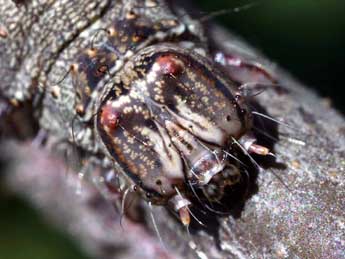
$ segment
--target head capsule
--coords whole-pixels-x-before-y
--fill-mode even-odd
[[[148,199],[158,205],[176,199],[177,189],[182,192],[187,189],[186,184],[187,180],[197,186],[205,186],[217,175],[229,166],[229,160],[224,151],[228,149],[229,144],[233,138],[238,139],[246,132],[251,125],[251,119],[244,103],[238,103],[233,94],[236,90],[235,85],[215,69],[211,61],[204,57],[197,54],[169,44],[161,44],[145,48],[132,57],[104,91],[97,107],[96,125],[98,134],[110,156],[120,165],[123,170],[145,193],[149,195]]]

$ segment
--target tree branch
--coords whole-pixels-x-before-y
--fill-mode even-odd
[[[333,259],[345,257],[345,221],[344,210],[345,206],[344,169],[345,126],[343,118],[324,100],[263,57],[236,37],[216,26],[209,31],[216,47],[228,52],[237,52],[264,65],[277,76],[284,88],[288,89],[288,93],[278,93],[274,89],[266,91],[258,96],[257,101],[271,117],[282,119],[295,129],[279,125],[279,140],[273,145],[277,160],[267,164],[267,168],[258,174],[257,182],[258,188],[246,202],[239,215],[205,217],[207,229],[192,226],[191,237],[165,208],[160,207],[153,211],[167,251],[163,249],[157,240],[153,231],[149,231],[144,225],[125,219],[124,231],[120,226],[120,213],[113,209],[112,203],[103,198],[93,186],[81,181],[74,173],[67,174],[63,161],[29,144],[11,145],[7,147],[6,152],[16,158],[7,179],[10,187],[28,199],[58,226],[64,228],[83,245],[84,249],[94,257],[101,258],[198,258],[326,258]],[[82,184],[82,194],[76,195],[77,184]],[[278,174],[289,190],[278,180],[273,173]],[[284,165],[286,169],[277,168],[277,164]],[[298,144],[296,139],[303,139]]]

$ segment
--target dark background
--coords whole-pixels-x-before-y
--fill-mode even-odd
[[[341,112],[345,111],[343,79],[345,63],[345,0],[276,0],[274,1],[261,1],[259,5],[247,10],[237,13],[230,13],[214,19],[219,22],[245,39],[299,79],[307,85],[314,88],[324,97],[330,97],[335,107]],[[10,194],[0,182],[0,209],[1,213],[0,228],[0,258],[19,259],[42,258],[46,259],[75,258],[85,258],[76,244],[62,233],[45,222],[37,212],[21,199]],[[247,1],[225,0],[199,0],[198,3],[205,12],[217,11],[226,8],[238,7],[251,2]]]
[[[258,1],[227,0],[198,0],[204,11],[209,11],[242,6],[248,3],[257,3],[253,8],[236,13],[230,13],[216,18],[215,20],[221,23],[260,50],[272,60],[276,62],[308,86],[314,88],[324,97],[330,97],[335,108],[344,113],[345,109],[344,95],[345,53],[345,1],[341,0],[265,0]]]

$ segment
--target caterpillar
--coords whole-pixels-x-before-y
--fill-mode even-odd
[[[249,135],[252,122],[251,113],[246,104],[246,100],[236,82],[224,73],[207,54],[206,43],[196,37],[202,32],[192,32],[176,17],[154,21],[143,14],[138,2],[128,4],[109,26],[101,29],[102,40],[85,49],[75,57],[76,61],[69,66],[75,97],[75,113],[82,125],[91,124],[89,131],[93,133],[93,143],[98,143],[98,150],[115,163],[116,168],[135,186],[143,198],[153,205],[170,205],[180,216],[181,223],[189,226],[190,218],[190,188],[202,190],[207,198],[215,194],[208,193],[208,184],[212,182],[218,193],[217,200],[221,200],[224,187],[234,184],[231,179],[239,175],[241,170],[238,160],[231,150],[237,144],[246,151],[266,155],[270,152],[267,148],[254,144],[255,138]],[[151,2],[151,12],[157,12]],[[178,42],[179,37],[184,37],[182,43]],[[51,108],[57,105],[46,105]],[[86,126],[81,126],[85,132]]]
[[[21,1],[1,3],[0,37],[1,55],[1,98],[10,108],[18,109],[28,103],[35,110],[34,117],[38,124],[56,143],[67,142],[78,148],[86,160],[116,171],[125,182],[124,194],[135,191],[150,204],[169,207],[177,214],[181,223],[187,227],[191,224],[191,216],[198,220],[191,210],[199,202],[206,210],[221,214],[226,213],[208,205],[220,204],[230,188],[235,186],[256,168],[256,162],[250,155],[273,156],[268,146],[256,143],[257,139],[254,133],[259,126],[253,117],[260,116],[267,120],[269,116],[254,109],[250,99],[265,90],[267,85],[276,88],[280,82],[275,73],[237,53],[215,47],[213,41],[207,37],[202,23],[166,2],[157,0],[101,1],[59,1]],[[111,186],[111,178],[107,184]]]
[[[244,87],[247,80],[261,82],[275,82],[271,75],[263,69],[231,55],[232,53],[211,52],[203,30],[197,20],[187,25],[188,16],[180,16],[169,9],[164,1],[128,1],[124,4],[115,2],[100,1],[98,5],[110,8],[109,15],[101,18],[102,26],[94,22],[92,30],[75,29],[76,40],[60,52],[55,62],[48,61],[46,66],[50,66],[45,75],[41,70],[31,75],[42,84],[44,89],[43,93],[39,94],[43,105],[41,110],[40,125],[49,132],[59,134],[58,141],[71,141],[97,158],[113,162],[115,167],[138,191],[151,205],[170,205],[180,216],[181,222],[188,227],[190,220],[190,196],[195,196],[195,190],[201,189],[204,195],[211,201],[220,201],[226,187],[235,184],[243,170],[240,159],[236,157],[238,152],[254,153],[264,155],[270,154],[268,148],[256,144],[251,132],[253,121],[252,114],[246,102],[248,87]],[[10,99],[16,102],[21,102],[25,92],[16,91]],[[238,65],[234,69],[242,69],[241,74],[231,70],[237,60]],[[38,64],[47,58],[43,55],[37,59]],[[65,74],[58,73],[61,67],[69,71]],[[30,89],[26,89],[26,95],[31,97]],[[248,92],[257,91],[254,85]],[[60,32],[62,37],[68,32]],[[51,50],[49,57],[55,52]],[[102,11],[95,14],[96,18]]]

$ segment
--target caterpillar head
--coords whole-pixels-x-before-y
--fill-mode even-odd
[[[97,132],[108,153],[120,166],[125,174],[131,178],[140,188],[149,200],[157,204],[163,204],[174,199],[188,188],[185,183],[189,182],[197,186],[206,186],[212,178],[232,165],[226,153],[233,139],[239,139],[251,127],[251,118],[247,107],[244,102],[239,102],[235,96],[236,89],[234,84],[218,71],[208,59],[197,54],[169,44],[162,44],[146,48],[140,51],[127,62],[121,72],[108,83],[102,94],[98,106],[96,121]]]

